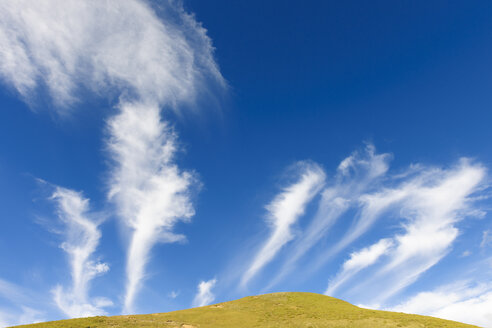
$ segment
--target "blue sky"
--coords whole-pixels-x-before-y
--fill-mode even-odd
[[[345,2],[243,1],[99,1],[33,2],[0,2],[0,218],[0,326],[101,314],[164,312],[276,291],[307,291],[331,295],[365,307],[431,315],[492,327],[492,226],[490,210],[491,125],[492,4],[486,1],[417,3],[410,1]]]

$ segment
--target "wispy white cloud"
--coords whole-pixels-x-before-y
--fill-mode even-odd
[[[180,292],[178,291],[171,291],[168,295],[171,299],[175,299],[179,296]]]
[[[309,202],[320,190],[323,186],[325,179],[325,173],[317,164],[301,162],[297,164],[297,170],[298,180],[284,189],[281,193],[277,195],[273,201],[266,207],[268,212],[267,221],[271,228],[271,234],[256,255],[248,268],[242,278],[242,285],[244,285],[260,271],[265,265],[271,261],[282,247],[294,238],[291,228],[304,213],[306,206]]]
[[[140,23],[146,27],[148,32],[143,49],[139,48],[137,52],[142,58],[142,64],[149,69],[142,70],[138,67],[127,72],[129,83],[137,93],[131,102],[127,99],[120,101],[118,114],[108,121],[109,132],[108,147],[114,163],[111,174],[109,198],[115,202],[121,221],[129,228],[131,233],[127,257],[127,281],[123,312],[128,313],[133,311],[134,301],[145,275],[145,271],[152,247],[159,242],[169,243],[184,240],[184,236],[172,233],[173,226],[179,221],[188,221],[195,214],[190,197],[192,189],[197,189],[198,183],[191,173],[181,171],[174,162],[174,156],[177,150],[177,137],[168,123],[161,120],[160,111],[161,106],[170,106],[174,108],[182,102],[188,102],[205,89],[203,82],[211,77],[216,82],[224,86],[224,81],[213,58],[213,49],[204,29],[175,2],[171,1],[165,9],[173,11],[181,25],[175,25],[159,20],[147,13],[138,17]],[[132,62],[135,55],[132,51],[124,56],[125,62]],[[136,15],[132,12],[128,12],[130,18]],[[135,86],[133,81],[142,81]],[[117,46],[127,46],[123,43]]]
[[[6,314],[2,311],[0,309],[0,327],[7,327],[12,325],[9,321]]]
[[[45,321],[44,314],[41,312],[26,306],[20,306],[20,311],[16,310],[12,311],[11,309],[0,309],[0,327],[7,327],[16,325],[20,325],[37,323]]]
[[[292,252],[279,274],[271,285],[277,283],[294,268],[298,260],[302,257],[327,235],[330,229],[337,221],[341,217],[351,208],[357,205],[362,194],[375,189],[380,185],[380,180],[384,178],[389,166],[389,162],[392,156],[388,153],[378,154],[375,148],[372,144],[368,144],[363,151],[356,151],[340,162],[335,175],[327,187],[323,190],[317,211],[311,222],[292,247]],[[318,268],[327,260],[338,251],[342,249],[345,245],[340,244],[325,253],[317,265]],[[350,239],[355,239],[355,233]],[[349,243],[347,239],[343,244]]]
[[[151,248],[157,242],[171,242],[182,240],[183,236],[172,234],[172,227],[179,219],[186,220],[194,214],[188,195],[194,180],[190,173],[180,171],[172,161],[177,146],[176,137],[167,123],[161,121],[160,109],[164,107],[177,110],[180,104],[193,103],[198,94],[206,93],[210,81],[221,88],[226,85],[213,56],[213,47],[205,29],[195,20],[194,16],[185,12],[180,1],[163,1],[155,11],[147,1],[133,0],[86,1],[68,0],[61,4],[58,0],[36,1],[20,0],[13,2],[2,1],[0,7],[0,75],[5,83],[15,89],[28,103],[33,104],[36,91],[48,91],[59,113],[67,114],[71,105],[80,101],[80,93],[88,91],[107,98],[119,98],[118,114],[108,121],[108,146],[113,162],[109,184],[110,198],[115,203],[122,222],[131,230],[128,249],[125,312],[130,311],[143,277]]]
[[[54,300],[58,307],[67,315],[71,317],[78,317],[91,316],[105,314],[105,312],[102,308],[113,305],[110,300],[103,298],[97,298],[91,299],[89,296],[89,290],[92,279],[108,271],[109,267],[106,263],[94,261],[93,256],[101,237],[101,233],[98,227],[99,222],[89,216],[89,200],[83,197],[81,193],[60,187],[56,187],[56,189],[52,196],[53,201],[56,201],[58,217],[64,226],[63,233],[64,242],[61,244],[61,248],[67,253],[69,259],[71,271],[72,284],[69,289],[58,285],[53,291]]]
[[[175,1],[162,2],[160,14],[165,20],[160,19],[146,1],[132,0],[86,1],[68,0],[61,3],[56,0],[38,1],[21,0],[13,2],[4,0],[0,4],[0,75],[6,83],[16,89],[25,100],[32,102],[32,96],[39,87],[48,90],[55,104],[63,108],[78,100],[77,92],[84,89],[100,94],[110,93],[114,96],[130,97],[135,94],[139,99],[171,105],[186,99],[192,99],[205,74],[224,84],[223,80],[212,56],[212,46],[204,28]]]
[[[216,285],[217,281],[216,279],[212,279],[208,281],[201,281],[198,286],[197,291],[197,293],[193,301],[192,306],[195,307],[199,307],[203,306],[208,305],[211,303],[215,300],[215,296],[212,292],[212,288]]]
[[[492,283],[486,283],[467,281],[462,281],[448,285],[442,286],[430,291],[421,292],[401,303],[393,307],[385,308],[385,310],[426,315],[487,327],[492,327]]]
[[[372,301],[378,303],[383,302],[417,280],[421,274],[435,265],[448,253],[459,232],[455,224],[463,218],[474,211],[470,197],[479,187],[485,178],[486,170],[482,165],[473,163],[463,158],[455,167],[447,169],[429,168],[422,168],[418,174],[408,177],[395,188],[387,188],[381,191],[363,196],[363,207],[359,221],[368,220],[374,220],[390,210],[402,220],[401,227],[403,231],[395,234],[392,238],[394,247],[390,249],[385,259],[373,273],[365,278],[363,283],[355,284],[350,293],[371,294]]]
[[[45,321],[45,312],[32,308],[31,304],[35,303],[39,304],[38,295],[33,294],[32,291],[26,289],[20,286],[2,279],[0,279],[0,298],[2,298],[9,302],[13,306],[9,307],[0,308],[0,327],[4,327],[25,324],[35,323]]]
[[[109,126],[111,138],[108,143],[114,162],[110,184],[110,197],[117,206],[119,216],[130,229],[131,233],[127,261],[127,281],[124,312],[131,312],[134,300],[145,275],[145,267],[149,259],[151,249],[158,242],[170,243],[186,239],[183,235],[174,234],[172,230],[177,221],[187,221],[195,214],[190,198],[191,189],[195,184],[195,180],[192,174],[188,172],[181,172],[173,162],[177,146],[176,137],[169,125],[159,120],[159,108],[154,106],[134,105],[127,104],[121,106],[121,113],[109,120]]]
[[[480,245],[481,248],[486,248],[484,247],[488,246],[492,244],[492,232],[489,230],[484,230],[482,234],[482,239]]]
[[[45,321],[43,312],[37,310],[26,306],[21,306],[21,312],[17,319],[17,324],[37,323]]]
[[[341,285],[363,269],[375,263],[382,256],[388,253],[394,242],[390,239],[381,239],[380,241],[357,252],[350,253],[350,258],[343,263],[342,269],[330,283],[325,293],[327,295],[332,295]]]
[[[268,286],[272,286],[284,278],[289,271],[300,268],[294,264],[323,239],[329,244],[325,251],[315,253],[316,257],[311,256],[303,266],[304,275],[320,270],[328,260],[363,236],[380,220],[393,221],[377,232],[379,241],[352,253],[339,270],[330,280],[325,293],[339,295],[359,301],[370,299],[374,303],[384,303],[411,284],[448,254],[459,233],[457,223],[466,217],[483,216],[483,212],[475,203],[482,198],[486,179],[486,170],[484,166],[468,159],[462,159],[456,164],[448,168],[431,167],[414,163],[408,169],[397,174],[389,173],[390,154],[376,154],[374,146],[368,145],[364,153],[357,152],[342,161],[332,182],[323,190],[318,209],[312,220],[289,249],[290,253],[280,271]],[[328,240],[329,230],[338,219],[354,213],[353,220],[345,232]],[[356,279],[363,275],[364,279]]]
[[[25,292],[21,287],[0,278],[0,297],[1,297],[17,302],[23,302],[27,300],[27,297]]]

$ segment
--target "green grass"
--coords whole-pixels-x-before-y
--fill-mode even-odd
[[[316,293],[278,293],[247,297],[237,300],[198,308],[158,314],[84,318],[42,323],[17,327],[48,328],[87,328],[132,327],[221,328],[284,327],[308,328],[329,327],[362,327],[366,328],[407,327],[411,328],[424,327],[475,327],[466,324],[424,316],[364,309],[355,306],[335,298],[317,294]]]

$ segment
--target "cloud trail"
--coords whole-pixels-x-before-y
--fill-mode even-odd
[[[20,306],[21,310],[20,312],[18,311],[14,312],[9,309],[0,309],[0,327],[8,327],[16,325],[20,325],[31,324],[37,323],[45,321],[43,314],[41,312],[26,306]]]
[[[68,0],[61,2],[57,0],[34,1],[0,1],[0,75],[5,83],[13,88],[27,101],[32,104],[35,90],[46,89],[60,112],[66,112],[67,106],[79,101],[78,94],[85,89],[99,95],[121,96],[156,102],[160,104],[175,105],[181,101],[193,98],[207,76],[224,85],[224,81],[213,58],[213,48],[204,28],[175,1],[161,1],[160,19],[147,2],[136,0],[119,1],[115,0],[104,1],[90,0],[86,1]]]
[[[434,316],[435,317],[488,327],[492,327],[492,314],[490,309],[492,309],[492,283],[465,281],[461,281],[449,285],[441,286],[433,290],[429,291],[420,292],[403,302],[395,306],[384,308],[384,310]]]
[[[368,144],[363,152],[357,151],[353,153],[339,164],[337,171],[332,182],[323,190],[316,214],[306,229],[299,237],[293,246],[291,254],[279,273],[276,277],[269,285],[272,286],[279,282],[290,272],[295,268],[297,262],[310,250],[327,235],[330,229],[337,221],[345,213],[359,201],[359,197],[365,192],[372,190],[379,185],[380,180],[384,177],[389,167],[389,162],[392,155],[385,153],[381,154],[377,154],[375,148],[372,144]],[[325,261],[336,252],[333,248],[330,253],[325,255]],[[318,267],[323,263],[318,263]]]
[[[172,227],[180,220],[187,221],[195,214],[190,198],[191,188],[195,182],[192,174],[188,172],[183,172],[172,162],[176,151],[176,137],[171,128],[159,119],[159,108],[155,106],[135,105],[121,105],[121,113],[111,119],[108,123],[111,137],[108,144],[116,166],[112,169],[110,197],[117,205],[118,213],[124,222],[131,230],[131,234],[127,262],[127,287],[124,306],[124,312],[131,312],[134,300],[145,274],[145,267],[149,259],[149,254],[153,246],[158,242],[176,242],[186,238],[181,235],[173,234]]]
[[[105,263],[93,261],[93,255],[98,245],[101,235],[98,225],[99,224],[96,220],[89,218],[89,200],[83,197],[80,193],[60,187],[57,187],[51,198],[57,205],[58,216],[64,227],[63,235],[65,240],[60,246],[67,254],[69,258],[71,271],[72,283],[71,287],[67,289],[59,285],[52,291],[56,305],[71,318],[101,315],[105,314],[104,307],[113,305],[110,300],[103,298],[89,299],[89,292],[90,283],[93,278],[108,271],[110,267]]]
[[[461,159],[454,166],[443,168],[414,164],[400,174],[388,174],[390,154],[376,154],[374,146],[368,145],[364,153],[355,152],[340,163],[333,182],[324,188],[317,210],[311,221],[290,246],[287,258],[280,270],[265,288],[269,289],[281,281],[291,271],[300,268],[295,264],[323,239],[328,238],[330,228],[341,218],[355,212],[354,217],[341,237],[333,236],[325,250],[307,259],[301,279],[320,270],[328,260],[368,232],[378,220],[396,220],[389,226],[391,235],[379,237],[371,244],[351,253],[338,272],[330,280],[325,292],[330,295],[337,294],[345,298],[364,303],[368,298],[376,305],[385,303],[420,278],[422,274],[434,266],[448,254],[459,233],[457,223],[465,218],[483,214],[474,203],[483,198],[480,194],[485,186],[487,171],[483,165],[465,158]],[[389,229],[379,229],[376,235],[387,234]],[[287,242],[293,238],[287,234]]]
[[[492,232],[489,230],[484,230],[482,234],[482,239],[480,244],[480,248],[482,248],[482,249],[488,246],[492,243]]]
[[[265,265],[271,261],[282,247],[294,238],[291,228],[304,213],[306,206],[311,200],[320,190],[323,186],[325,179],[325,174],[321,168],[316,164],[300,162],[297,166],[298,181],[284,189],[266,208],[268,212],[267,222],[271,227],[271,234],[257,254],[242,278],[241,283],[243,286],[261,270]]]
[[[0,278],[0,298],[5,299],[16,308],[6,307],[0,308],[0,327],[6,327],[10,326],[35,323],[45,321],[45,313],[32,307],[38,307],[41,303],[45,303],[45,295],[42,296],[42,302],[40,302],[40,295],[34,294],[32,291],[19,286]]]
[[[422,273],[428,270],[441,260],[449,251],[459,232],[455,225],[458,221],[473,213],[471,196],[483,182],[486,174],[485,168],[479,164],[475,164],[463,158],[455,167],[448,169],[429,168],[421,170],[419,174],[408,178],[398,186],[365,196],[361,220],[376,218],[391,210],[402,219],[401,227],[403,231],[395,234],[391,239],[394,246],[385,253],[385,259],[375,271],[367,276],[362,283],[357,284],[347,293],[362,295],[369,295],[375,304],[384,302],[418,279]],[[351,278],[342,276],[337,277],[345,281]]]
[[[350,253],[350,258],[343,264],[342,269],[330,283],[325,293],[327,295],[333,295],[336,290],[344,283],[365,268],[375,263],[379,258],[387,253],[393,245],[392,239],[381,239],[380,241],[357,252]]]
[[[198,307],[205,306],[210,304],[215,300],[215,296],[212,292],[212,288],[216,285],[217,281],[216,279],[212,279],[208,281],[201,281],[198,286],[198,290],[192,304],[193,307]]]
[[[159,3],[158,12],[145,1],[135,0],[82,1],[72,0],[62,1],[54,0],[38,1],[0,1],[0,78],[34,108],[38,96],[47,90],[59,114],[67,115],[86,93],[117,100],[118,113],[108,120],[108,132],[107,145],[113,162],[109,183],[109,197],[116,205],[122,224],[130,230],[127,260],[127,281],[124,312],[130,311],[143,278],[150,251],[156,242],[173,242],[184,238],[172,233],[172,225],[179,220],[188,220],[194,213],[188,197],[192,186],[197,184],[190,173],[180,171],[172,161],[177,147],[176,136],[167,123],[161,120],[160,109],[169,108],[179,113],[180,105],[193,104],[199,94],[205,94],[213,86],[224,88],[226,84],[214,59],[212,43],[205,30],[191,14],[186,13],[179,1],[168,0]]]
[[[21,288],[21,287],[11,283],[7,281],[0,278],[0,297],[3,297],[8,299],[12,301],[15,301],[21,303],[27,300],[28,297],[26,297],[26,291]]]

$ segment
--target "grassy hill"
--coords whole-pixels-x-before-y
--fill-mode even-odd
[[[106,317],[97,317],[66,320],[21,326],[18,327],[47,328],[62,328],[151,327],[210,328],[293,327],[313,328],[322,327],[375,327],[379,328],[394,327],[475,327],[470,325],[430,317],[364,309],[355,306],[335,298],[317,294],[316,293],[278,293],[248,297],[233,301],[197,308],[173,312],[144,315],[133,315]]]

